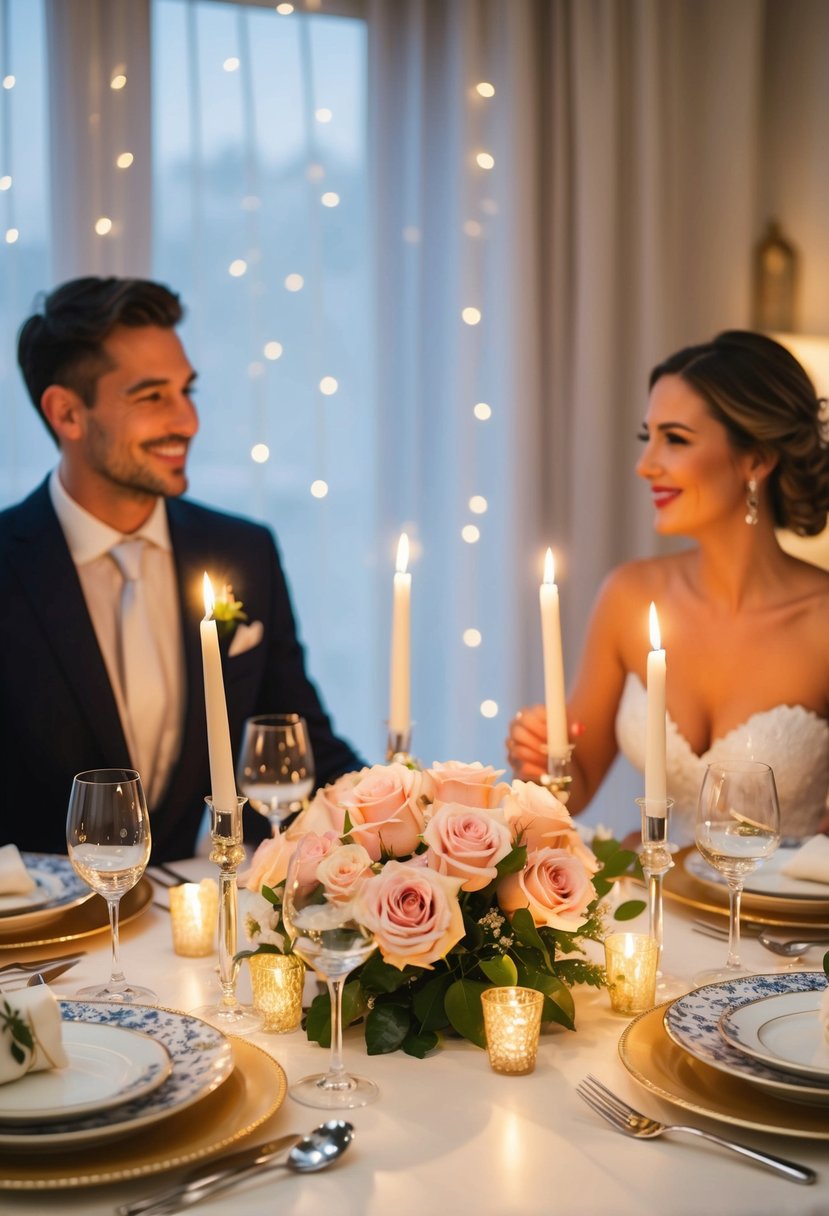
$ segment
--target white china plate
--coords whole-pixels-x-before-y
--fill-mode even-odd
[[[36,889],[27,896],[15,895],[0,896],[0,927],[3,933],[15,932],[55,919],[68,909],[75,907],[92,898],[94,893],[76,873],[67,856],[49,854],[23,853],[22,858],[27,870],[37,884]]]
[[[744,887],[745,893],[795,901],[829,899],[829,884],[793,878],[782,873],[784,867],[800,847],[781,847],[772,856],[764,860],[754,872],[746,876]],[[696,850],[692,849],[685,858],[685,869],[696,879],[722,887],[728,887],[724,876],[708,864]]]
[[[163,1084],[151,1092],[108,1111],[101,1111],[76,1119],[55,1120],[32,1127],[0,1127],[0,1148],[17,1151],[54,1152],[103,1143],[133,1133],[192,1105],[220,1086],[232,1074],[233,1057],[230,1043],[222,1032],[192,1015],[148,1006],[129,1007],[112,1003],[62,999],[59,1003],[63,1022],[80,1022],[119,1027],[145,1034],[158,1041],[167,1050],[172,1066],[172,1073]]]
[[[783,1073],[731,1046],[720,1032],[720,1018],[727,1012],[768,997],[797,992],[820,993],[826,986],[826,976],[821,972],[811,971],[748,976],[706,985],[681,996],[667,1006],[664,1015],[665,1030],[673,1042],[689,1054],[715,1069],[749,1082],[775,1097],[790,1101],[829,1106],[829,1078],[822,1084],[815,1079]]]
[[[64,1023],[62,1037],[68,1060],[66,1068],[32,1072],[11,1083],[0,1086],[0,1127],[6,1124],[32,1124],[79,1118],[91,1113],[106,1110],[144,1096],[164,1083],[172,1071],[172,1062],[164,1044],[144,1033],[120,1026],[68,1021]]]
[[[720,1019],[720,1028],[725,1040],[739,1051],[785,1072],[810,1077],[829,1083],[829,1048],[819,1016],[822,991],[784,992],[783,993],[761,998],[725,1012]]]

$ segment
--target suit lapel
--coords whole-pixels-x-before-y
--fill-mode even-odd
[[[116,703],[73,561],[44,483],[20,508],[10,558],[30,603],[33,618],[38,622],[47,645],[51,648],[57,665],[63,672],[75,702],[74,710],[82,717],[112,763],[126,763],[128,752]]]

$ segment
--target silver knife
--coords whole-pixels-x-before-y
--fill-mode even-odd
[[[302,1137],[297,1133],[291,1133],[270,1141],[252,1146],[203,1165],[187,1174],[180,1184],[141,1200],[119,1206],[116,1210],[118,1216],[139,1216],[143,1213],[149,1216],[158,1209],[179,1201],[187,1203],[189,1196],[193,1201],[201,1196],[202,1189],[210,1187],[240,1170],[269,1164],[282,1153],[290,1150]]]
[[[75,966],[79,959],[73,959],[47,967],[39,971],[0,976],[0,992],[13,992],[32,985],[35,976],[39,977],[39,982],[47,984]]]

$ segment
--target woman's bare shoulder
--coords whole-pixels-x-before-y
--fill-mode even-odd
[[[631,560],[615,567],[605,578],[599,595],[602,599],[617,603],[627,600],[658,599],[677,577],[684,567],[684,554],[679,554]]]

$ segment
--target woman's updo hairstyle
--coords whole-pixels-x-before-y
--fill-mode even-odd
[[[767,480],[775,524],[803,536],[815,535],[825,528],[829,511],[829,426],[826,399],[819,399],[810,378],[796,358],[783,345],[760,333],[736,330],[723,332],[710,342],[681,350],[655,367],[650,376],[650,388],[665,374],[680,375],[706,402],[713,416],[725,427],[734,446],[741,451],[758,450],[778,461]]]

